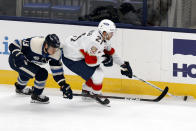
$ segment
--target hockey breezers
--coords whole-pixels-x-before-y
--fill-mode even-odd
[[[127,100],[142,101],[157,102],[159,102],[167,93],[169,89],[170,88],[166,87],[165,88],[162,92],[158,97],[154,99],[150,99],[138,98],[127,97],[113,96],[102,96],[104,95],[98,97],[103,98],[119,99]],[[92,96],[88,95],[74,93],[73,95],[76,96],[93,97]],[[98,102],[102,104],[104,103],[100,102]]]

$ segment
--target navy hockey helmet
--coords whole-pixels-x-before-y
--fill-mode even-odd
[[[47,43],[47,45],[52,47],[55,48],[60,48],[60,42],[58,36],[55,34],[51,34],[47,35],[45,39],[45,43]]]

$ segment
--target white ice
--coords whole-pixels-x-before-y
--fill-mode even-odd
[[[25,96],[17,95],[13,86],[7,85],[0,85],[0,131],[186,131],[196,131],[196,101],[192,100],[185,102],[181,100],[173,100],[170,98],[165,98],[161,101],[157,103],[136,101],[114,100],[110,99],[111,101],[111,107],[106,107],[99,104],[95,102],[86,102],[82,101],[80,97],[76,97],[72,100],[68,100],[63,98],[61,92],[57,89],[53,89],[45,88],[44,94],[50,97],[50,104],[34,104],[30,103],[30,96]]]

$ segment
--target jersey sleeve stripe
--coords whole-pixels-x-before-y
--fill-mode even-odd
[[[58,73],[63,72],[63,69],[61,68],[59,69],[54,69],[56,70],[52,69],[51,68],[52,73]]]

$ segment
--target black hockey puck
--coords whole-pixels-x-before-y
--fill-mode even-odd
[[[184,96],[184,101],[188,100],[187,99],[187,96]]]

